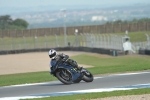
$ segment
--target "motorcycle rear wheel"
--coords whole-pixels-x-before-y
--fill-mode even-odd
[[[60,71],[56,72],[56,76],[58,79],[58,80],[67,85],[72,84],[72,76],[70,72],[65,69],[61,69]]]

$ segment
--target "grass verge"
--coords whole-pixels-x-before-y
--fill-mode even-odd
[[[150,88],[145,88],[141,89],[137,89],[129,90],[124,90],[109,92],[102,92],[94,93],[80,94],[73,95],[63,96],[58,96],[56,97],[57,96],[51,97],[41,98],[31,99],[34,100],[87,100],[100,98],[111,97],[116,96],[120,96],[135,95],[146,94],[150,94]],[[29,98],[28,100],[30,100]]]
[[[0,75],[0,86],[4,86],[13,85],[20,84],[33,83],[44,82],[49,81],[53,81],[57,79],[51,75],[50,75],[48,71],[42,71],[44,72],[40,72],[26,73],[16,74],[4,75]]]

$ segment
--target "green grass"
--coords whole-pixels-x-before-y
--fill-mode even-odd
[[[150,35],[150,31],[141,31],[137,32],[128,32],[128,36],[130,37],[130,41],[133,42],[140,42],[147,41],[147,39],[146,34]],[[117,35],[125,35],[125,33],[114,33]]]
[[[116,57],[108,56],[107,57],[99,56],[101,57],[89,55],[83,54],[81,55],[79,55],[71,57],[71,58],[75,60],[79,63],[81,64],[85,64],[95,66],[92,68],[88,68],[88,70],[92,72],[92,74],[96,75],[99,74],[116,73],[123,72],[136,71],[149,70],[150,68],[150,56],[142,56],[144,55],[138,56],[120,56]],[[43,82],[57,80],[56,78],[49,74],[49,71],[45,71],[43,72],[25,73],[20,74],[4,75],[0,75],[0,86],[14,85],[18,84],[31,83]]]
[[[44,82],[49,81],[53,81],[57,79],[48,73],[50,72],[48,71],[43,71],[45,72],[40,72],[26,73],[16,74],[4,75],[0,75],[0,86],[14,85],[18,84],[33,83]]]
[[[81,63],[96,66],[92,68],[89,68],[90,71],[94,74],[102,74],[111,73],[122,72],[135,71],[146,70],[150,69],[150,56],[126,56],[110,57],[99,57],[87,55],[78,55],[80,56],[71,57],[74,59],[78,61],[78,63]]]
[[[109,97],[118,96],[122,96],[133,95],[146,94],[150,94],[150,88],[145,88],[143,89],[138,89],[128,90],[124,90],[109,92],[104,92],[94,93],[80,94],[73,95],[63,96],[51,97],[41,98],[31,99],[34,100],[87,100],[101,98]],[[29,98],[28,100],[30,100]]]

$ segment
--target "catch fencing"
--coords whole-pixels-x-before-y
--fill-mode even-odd
[[[80,47],[97,48],[102,48],[111,50],[118,50],[123,51],[123,46],[124,40],[123,40],[125,36],[118,35],[112,34],[103,34],[85,33],[76,33],[72,35],[68,35],[65,37],[62,35],[53,35],[49,36],[45,35],[44,37],[42,36],[38,36],[24,37],[26,36],[20,37],[15,37],[7,38],[9,37],[0,38],[0,51],[20,50],[40,49],[56,48],[63,47]],[[146,34],[147,40],[148,41],[142,42],[132,42],[133,48],[136,53],[138,53],[138,50],[142,48],[143,49],[149,49],[150,51],[150,36]],[[64,42],[67,41],[67,44]]]

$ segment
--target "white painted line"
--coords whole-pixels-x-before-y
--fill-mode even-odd
[[[79,94],[90,93],[94,92],[92,93],[97,92],[109,92],[117,90],[129,90],[134,88],[102,88],[100,89],[95,89],[83,90],[73,91],[61,92],[53,93],[57,95],[58,95],[58,96],[62,94],[66,95]],[[51,95],[44,96],[40,96],[40,93],[39,96],[29,96],[15,97],[8,97],[0,98],[0,100],[15,100],[24,99],[28,99],[39,98],[50,97]]]
[[[120,76],[127,75],[132,75],[143,74],[150,73],[150,72],[141,72],[137,73],[131,73],[119,74],[115,74],[118,75],[122,75]]]
[[[58,92],[61,93],[86,93],[99,92],[107,92],[119,90],[127,90],[136,89],[134,88],[99,88],[101,89],[96,89],[82,90],[73,91],[63,92]]]
[[[103,77],[94,77],[94,79],[105,78]]]
[[[150,72],[140,72],[138,73],[131,73],[119,74],[113,74],[106,76],[100,77],[96,76],[98,77],[94,77],[94,79],[105,78],[105,77],[109,77],[112,76],[110,77],[116,76],[120,76],[133,75],[143,74],[150,73]]]
[[[142,84],[132,85],[134,86],[145,85],[150,85],[150,83],[146,83],[148,84]]]
[[[40,98],[47,97],[45,96],[25,96],[23,97],[8,97],[0,98],[0,100],[14,100],[27,99]],[[49,96],[48,95],[48,97],[49,97]]]
[[[50,84],[55,83],[59,83],[59,81],[51,81],[49,82],[36,83],[29,83],[23,84],[13,85],[0,87],[1,88],[9,88],[18,87],[27,86],[40,85]]]

